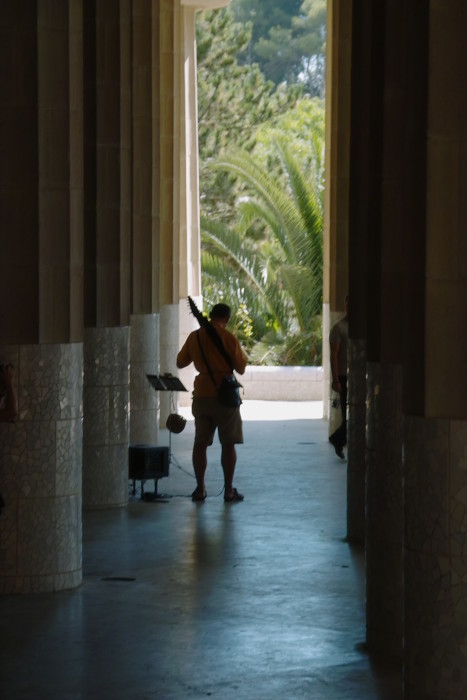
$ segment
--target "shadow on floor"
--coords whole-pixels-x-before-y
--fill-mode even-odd
[[[0,676],[3,697],[21,700],[199,700],[206,697],[222,700],[297,700],[401,700],[400,668],[389,660],[372,658],[365,652],[364,585],[364,552],[345,543],[346,464],[337,459],[327,440],[327,425],[323,420],[283,418],[271,421],[245,420],[245,444],[238,449],[237,486],[246,496],[242,504],[223,504],[219,445],[210,447],[207,482],[208,498],[204,504],[194,504],[189,497],[194,486],[191,468],[192,421],[173,441],[169,477],[158,482],[163,502],[147,503],[134,496],[125,509],[84,512],[83,533],[83,585],[77,590],[53,594],[0,598]],[[167,444],[168,436],[162,430],[160,444]]]

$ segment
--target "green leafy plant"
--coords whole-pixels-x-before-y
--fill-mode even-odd
[[[228,172],[243,184],[243,193],[238,202],[238,221],[235,228],[203,216],[201,224],[203,246],[202,257],[203,281],[205,295],[211,292],[234,299],[247,310],[251,321],[252,337],[256,341],[251,347],[252,356],[258,363],[277,364],[310,364],[312,359],[319,364],[321,356],[321,344],[317,323],[322,307],[322,251],[323,209],[321,192],[306,178],[283,140],[276,140],[275,145],[279,166],[287,186],[282,185],[280,179],[270,176],[267,170],[249,153],[240,150],[219,158],[213,167]]]

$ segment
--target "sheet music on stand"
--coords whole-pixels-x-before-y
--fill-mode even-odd
[[[146,376],[150,383],[156,391],[188,391],[178,377],[174,376],[169,373],[166,373],[161,375],[157,375],[147,374]]]

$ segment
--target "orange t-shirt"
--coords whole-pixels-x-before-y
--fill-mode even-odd
[[[177,367],[184,368],[192,362],[199,373],[195,378],[193,396],[200,398],[217,397],[217,389],[220,385],[224,376],[231,373],[231,368],[208,334],[205,328],[200,328],[199,331],[192,331],[177,356]],[[211,321],[222,341],[225,349],[232,361],[234,370],[240,374],[244,373],[247,363],[247,359],[234,335],[218,324]],[[217,386],[215,387],[205,364],[198,342],[198,333],[203,350]]]

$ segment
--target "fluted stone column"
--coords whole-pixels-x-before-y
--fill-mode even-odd
[[[403,480],[402,453],[403,431],[402,396],[402,366],[369,362],[367,366],[367,427],[366,450],[366,502],[367,506],[366,533],[366,579],[367,583],[366,610],[367,644],[372,651],[401,657],[403,638],[403,577],[402,554],[403,515],[402,486]]]
[[[15,367],[20,415],[16,423],[0,424],[0,459],[1,491],[6,505],[1,516],[0,541],[0,593],[50,592],[76,587],[82,581],[81,473],[82,451],[82,344],[62,344],[11,346],[0,345],[0,356],[4,362],[11,362]]]
[[[129,430],[128,417],[129,395],[129,327],[124,327],[100,329],[86,329],[84,349],[84,399],[85,411],[83,425],[83,507],[110,507],[126,505],[128,498],[128,450]]]

